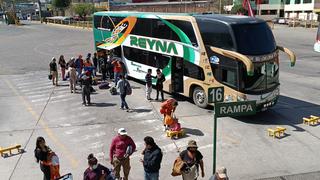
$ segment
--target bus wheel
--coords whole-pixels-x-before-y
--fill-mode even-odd
[[[193,100],[196,105],[202,108],[206,108],[208,104],[207,102],[207,98],[204,90],[200,87],[196,87],[193,92]]]

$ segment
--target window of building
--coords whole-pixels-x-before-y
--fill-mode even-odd
[[[312,3],[312,0],[303,0],[303,3]]]
[[[261,4],[269,4],[269,0],[261,0]]]
[[[301,0],[295,0],[295,4],[300,4],[301,2]]]
[[[204,74],[204,72],[202,68],[194,64],[189,62],[190,61],[185,61],[183,62],[184,64],[184,75],[188,77],[200,80],[204,80],[205,79]]]
[[[285,4],[290,4],[290,0],[285,0]]]

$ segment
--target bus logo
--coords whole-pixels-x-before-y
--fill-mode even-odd
[[[211,56],[210,59],[210,63],[215,64],[219,64],[220,60],[217,56]]]

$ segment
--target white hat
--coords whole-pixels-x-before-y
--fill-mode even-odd
[[[127,135],[127,132],[125,128],[121,128],[118,130],[118,134],[123,135]]]
[[[217,169],[217,173],[220,178],[227,178],[227,171],[225,167],[222,167]]]

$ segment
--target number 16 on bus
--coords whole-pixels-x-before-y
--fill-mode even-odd
[[[224,98],[224,87],[211,87],[213,88],[208,88],[208,103],[210,103],[223,102]]]

